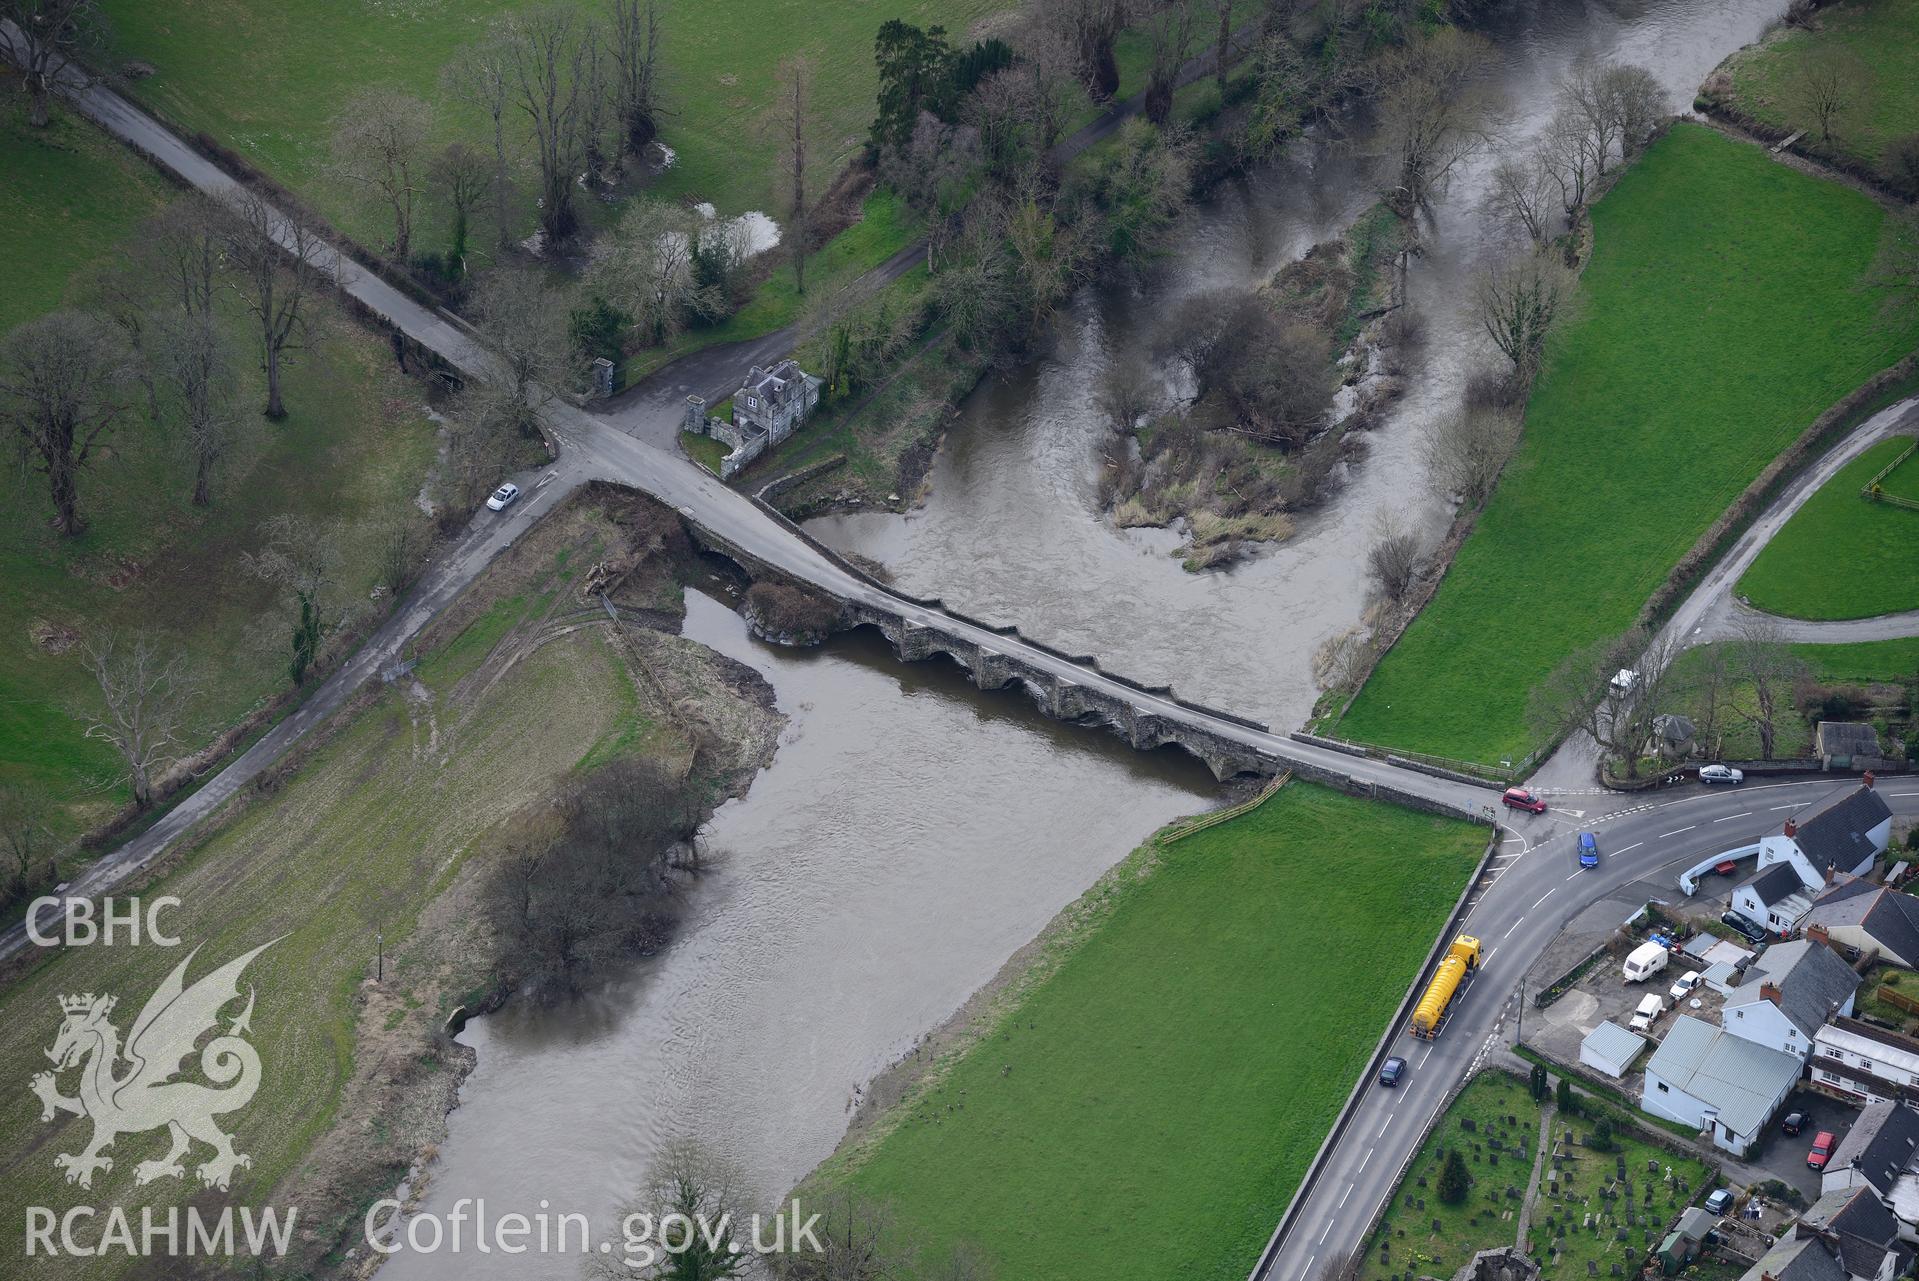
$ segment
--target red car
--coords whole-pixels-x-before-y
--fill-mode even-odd
[[[1547,806],[1543,800],[1526,788],[1514,787],[1505,790],[1502,796],[1502,802],[1505,806],[1526,811],[1535,814],[1545,813]]]
[[[1823,1170],[1830,1158],[1835,1142],[1833,1132],[1821,1131],[1816,1135],[1807,1157],[1807,1166],[1815,1171]]]

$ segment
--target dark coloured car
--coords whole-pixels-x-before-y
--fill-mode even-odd
[[[1395,1056],[1389,1058],[1381,1067],[1378,1079],[1381,1086],[1396,1087],[1405,1073],[1408,1064],[1404,1058]]]
[[[1737,911],[1728,911],[1720,917],[1722,923],[1732,928],[1750,941],[1757,943],[1765,941],[1767,931],[1762,927]]]
[[[1505,806],[1535,814],[1544,813],[1547,808],[1546,803],[1534,793],[1525,788],[1513,787],[1505,790],[1502,796],[1502,802]]]
[[[1579,833],[1578,844],[1578,858],[1579,866],[1584,869],[1596,869],[1601,862],[1595,833],[1587,831]]]
[[[1807,1157],[1807,1166],[1814,1170],[1823,1170],[1829,1160],[1835,1144],[1835,1135],[1828,1131],[1821,1131],[1816,1135]]]
[[[1796,1135],[1801,1132],[1806,1120],[1806,1114],[1801,1111],[1795,1111],[1786,1115],[1782,1122],[1782,1132],[1787,1135]]]

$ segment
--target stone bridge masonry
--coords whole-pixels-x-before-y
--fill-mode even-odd
[[[903,661],[919,661],[944,653],[966,670],[979,690],[1001,690],[1017,682],[1043,713],[1057,720],[1108,727],[1136,750],[1149,751],[1169,743],[1178,745],[1205,764],[1219,782],[1243,775],[1271,776],[1288,767],[1279,758],[1195,724],[1179,721],[1143,708],[1103,688],[1050,671],[1016,653],[1001,651],[941,627],[909,621],[897,614],[863,604],[849,606],[849,617],[854,625],[870,624],[883,634]],[[1170,688],[1142,687],[1141,692],[1177,701]],[[1107,680],[1130,683],[1106,673]],[[1247,727],[1266,728],[1249,721]]]

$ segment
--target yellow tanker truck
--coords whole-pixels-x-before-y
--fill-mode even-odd
[[[1432,980],[1414,1011],[1409,1029],[1414,1036],[1424,1039],[1435,1038],[1450,1006],[1461,985],[1476,971],[1481,959],[1481,947],[1478,938],[1462,934],[1457,936],[1439,965]]]

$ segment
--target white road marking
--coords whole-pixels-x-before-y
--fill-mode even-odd
[[[1530,910],[1537,910],[1555,890],[1548,890],[1546,894],[1541,896],[1535,903]]]
[[[1323,1247],[1334,1226],[1336,1226],[1336,1221],[1330,1221],[1327,1225],[1325,1230],[1319,1240],[1319,1244]]]
[[[1619,849],[1614,852],[1615,857],[1622,855],[1640,847],[1645,842],[1637,842],[1632,845]]]
[[[1791,805],[1770,807],[1771,811],[1790,810],[1804,809],[1803,805],[1795,804]]]
[[[1306,1277],[1311,1275],[1312,1267],[1317,1257],[1316,1252],[1309,1257],[1302,1272],[1302,1278]]]
[[[1363,1157],[1359,1167],[1355,1171],[1355,1176],[1362,1172],[1369,1161],[1374,1149],[1368,1149]]]
[[[1690,825],[1672,831],[1660,834],[1658,839],[1662,839],[1688,831],[1693,830],[1698,825]]]
[[[1751,816],[1751,812],[1744,812],[1712,820],[1713,823],[1717,823]]]
[[[1502,936],[1502,940],[1510,936],[1523,922],[1516,920]]]
[[[1381,1138],[1389,1127],[1392,1119],[1390,1113],[1385,1119],[1376,1135],[1376,1141]]]
[[[1342,1210],[1346,1202],[1352,1193],[1354,1185],[1349,1183],[1335,1210]]]
[[[1914,792],[1896,792],[1888,794],[1895,797],[1910,797],[1919,796],[1919,791]]]

